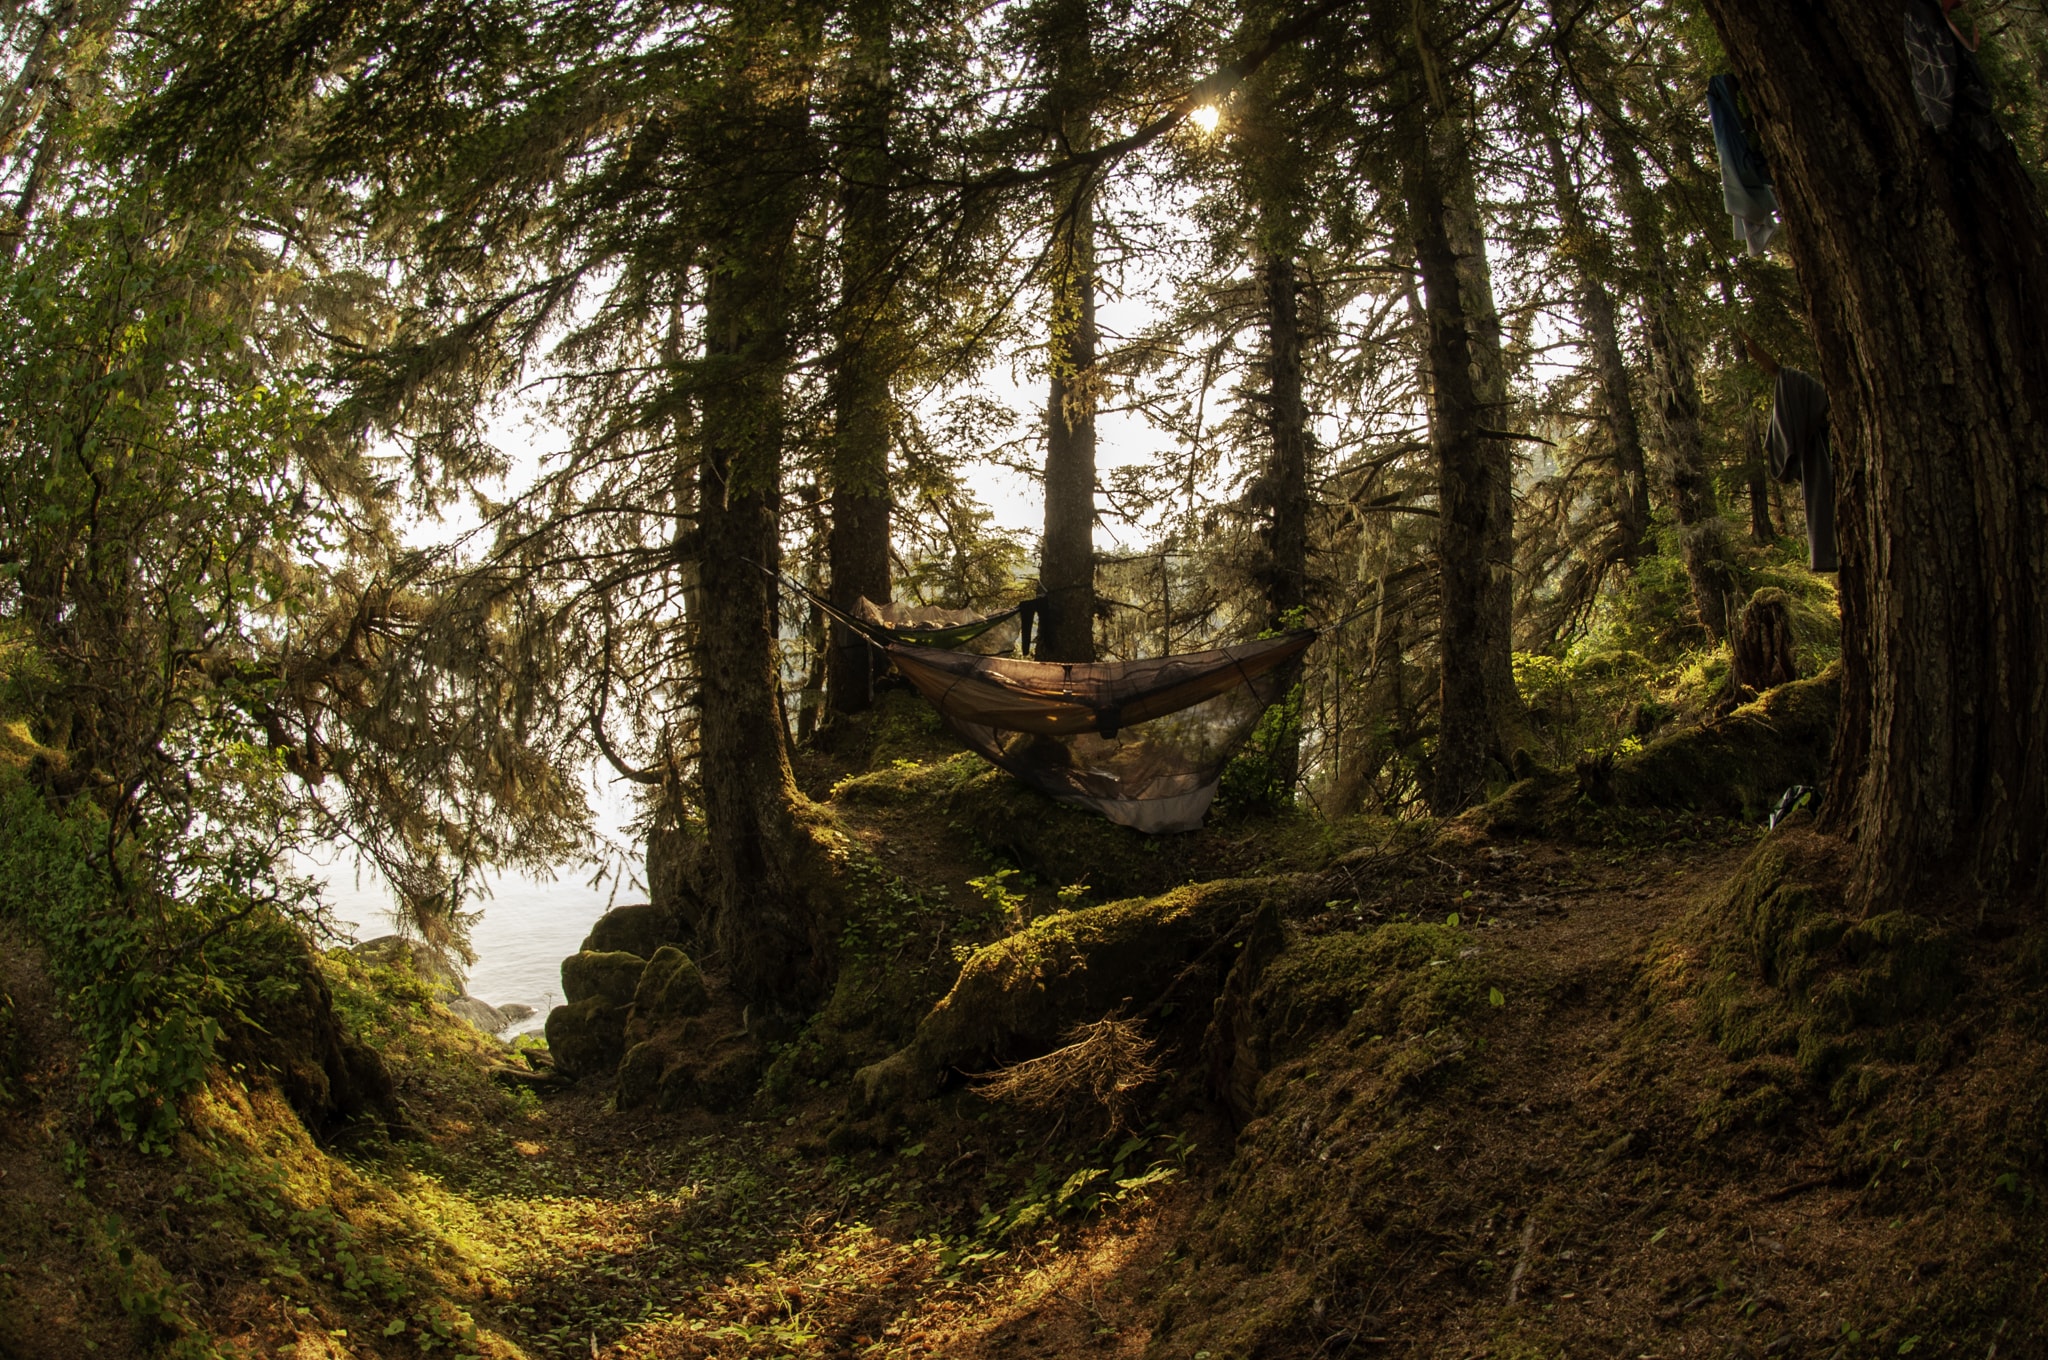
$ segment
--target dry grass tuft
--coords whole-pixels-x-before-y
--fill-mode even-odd
[[[1067,1111],[1089,1100],[1107,1113],[1113,1131],[1128,1127],[1136,1092],[1156,1078],[1160,1066],[1153,1041],[1145,1034],[1141,1021],[1112,1014],[1096,1022],[1076,1025],[1065,1034],[1066,1045],[1042,1056],[982,1074],[973,1074],[979,1083],[976,1089],[988,1098],[1034,1110]]]

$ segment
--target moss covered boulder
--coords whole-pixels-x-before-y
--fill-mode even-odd
[[[631,1008],[607,1004],[601,996],[589,996],[551,1010],[545,1025],[548,1047],[559,1071],[573,1079],[608,1074],[616,1069],[626,1050],[625,1027]]]
[[[617,1065],[616,1105],[621,1110],[638,1108],[654,1102],[662,1077],[672,1057],[663,1044],[643,1040],[629,1048]]]
[[[860,1070],[857,1078],[867,1102],[878,1106],[930,1094],[947,1068],[970,1070],[1050,1050],[1076,1024],[1095,1021],[1113,1012],[1143,1013],[1170,998],[1179,1008],[1205,1008],[1230,964],[1228,942],[1248,931],[1262,904],[1313,891],[1307,878],[1224,880],[1182,887],[1155,897],[1134,899],[1043,917],[1028,928],[980,950],[967,961],[952,989],[922,1020],[911,1043],[894,1055]]]
[[[465,994],[465,979],[461,970],[440,951],[425,943],[393,934],[375,938],[353,946],[350,952],[372,965],[411,973],[422,981],[436,996],[455,997]]]
[[[624,952],[649,960],[661,946],[675,939],[677,920],[671,912],[651,903],[640,903],[617,907],[607,912],[596,921],[579,948],[584,952]]]
[[[612,1007],[625,1007],[633,1003],[647,960],[642,956],[623,951],[599,951],[585,950],[564,960],[561,971],[565,998],[571,1004],[595,998]]]
[[[653,1026],[702,1013],[709,1006],[709,992],[701,971],[683,951],[673,946],[662,946],[652,955],[640,976],[633,998],[636,1018]]]

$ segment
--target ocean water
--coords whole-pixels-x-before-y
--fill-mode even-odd
[[[577,875],[548,881],[506,875],[493,883],[491,896],[470,905],[483,911],[470,939],[478,958],[467,972],[468,993],[495,1006],[521,1002],[534,1008],[536,1014],[506,1030],[506,1037],[540,1029],[550,1008],[563,1002],[559,970],[563,959],[575,952],[594,921],[615,901],[610,885],[594,891]],[[395,933],[392,896],[367,872],[358,884],[353,865],[309,866],[309,870],[324,879],[337,922],[352,927],[357,941]],[[644,894],[630,888],[616,893],[617,904],[645,900]]]
[[[617,887],[613,877],[593,888],[589,868],[566,866],[553,878],[503,874],[488,881],[489,895],[464,904],[466,909],[483,912],[470,937],[477,961],[467,970],[468,994],[494,1005],[522,1003],[534,1008],[534,1015],[506,1030],[505,1037],[541,1029],[549,1009],[563,1001],[559,968],[564,958],[575,952],[595,920],[612,906],[646,900],[644,889],[632,878]],[[396,900],[373,871],[360,870],[351,856],[330,860],[302,856],[302,869],[321,883],[337,923],[351,927],[358,942],[398,932],[392,915]],[[595,781],[591,791],[598,831],[620,845],[628,843],[623,827],[632,811],[622,784]],[[632,846],[627,852],[637,875],[640,848]]]

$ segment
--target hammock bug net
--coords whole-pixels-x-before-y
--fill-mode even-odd
[[[944,650],[968,650],[985,655],[1029,650],[1031,622],[1038,601],[1029,601],[996,614],[984,616],[969,610],[897,603],[878,605],[863,597],[858,598],[857,613],[867,635],[884,647],[892,643]]]
[[[1057,800],[1094,810],[1113,822],[1151,833],[1190,831],[1200,827],[1230,756],[1293,677],[1289,665],[1317,636],[1304,630],[1207,652],[1129,662],[1068,664],[971,655],[897,643],[886,648],[900,673],[937,709],[953,732],[991,763]]]

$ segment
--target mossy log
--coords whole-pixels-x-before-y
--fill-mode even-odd
[[[1811,680],[1780,685],[1724,717],[1666,736],[1615,762],[1612,778],[1612,798],[1620,806],[1682,808],[1755,820],[1767,812],[1786,787],[1823,783],[1833,743],[1840,700],[1840,665]]]
[[[856,1074],[863,1095],[872,1108],[931,1094],[947,1069],[974,1070],[1048,1051],[1074,1026],[1118,1011],[1142,1015],[1170,997],[1180,1007],[1207,1007],[1231,961],[1227,943],[1245,934],[1263,903],[1304,894],[1310,879],[1278,877],[1191,884],[1151,898],[1132,899],[1050,916],[970,957],[950,992],[933,1007],[906,1048]]]

